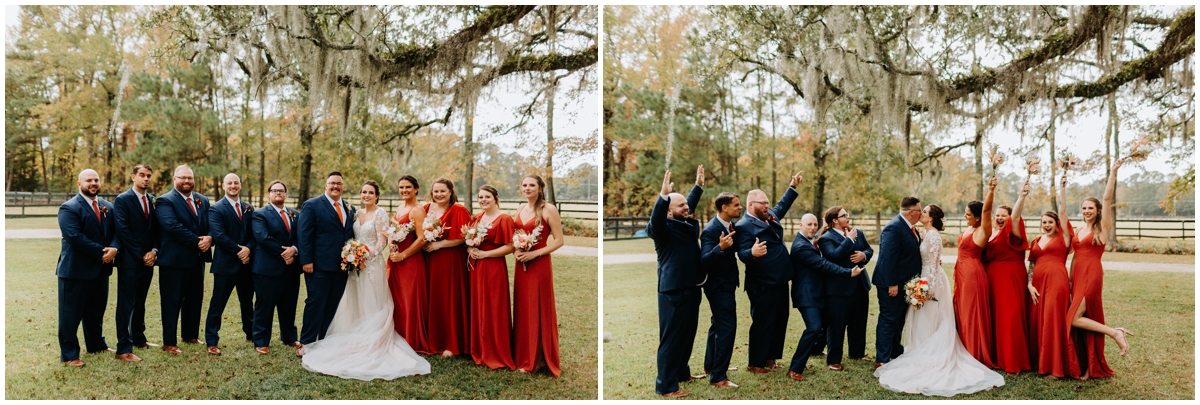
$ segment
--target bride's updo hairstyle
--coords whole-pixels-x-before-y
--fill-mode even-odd
[[[931,224],[936,230],[940,231],[944,231],[944,225],[942,219],[944,216],[944,212],[939,206],[931,203],[928,207],[928,214],[931,218]]]
[[[373,180],[368,180],[362,185],[365,186],[369,186],[373,188],[375,192],[375,196],[376,196],[375,202],[378,203],[379,198],[380,194],[380,188],[378,184],[378,183]]]

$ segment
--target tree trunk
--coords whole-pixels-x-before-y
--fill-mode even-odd
[[[777,146],[777,132],[775,104],[775,94],[773,90],[770,94],[771,107],[770,107],[772,130],[772,141],[770,146],[766,150],[771,151],[771,187],[772,191],[771,195],[777,198],[781,195],[778,193],[777,172],[777,154],[775,153]],[[771,74],[770,79],[769,88],[774,89],[774,76]]]
[[[975,118],[975,132],[974,145],[975,165],[977,189],[977,195],[976,200],[982,201],[984,198],[984,189],[986,181],[983,175],[983,164],[982,160],[983,150],[983,140],[984,132],[983,123],[981,118]],[[979,96],[973,94],[972,97],[975,104],[975,110],[980,111],[980,100]]]
[[[1047,135],[1049,147],[1049,170],[1050,176],[1049,180],[1050,200],[1053,212],[1058,212],[1058,201],[1056,197],[1058,194],[1056,190],[1057,176],[1057,165],[1055,164],[1056,128],[1056,124],[1058,113],[1056,99],[1051,98],[1051,118]]]
[[[548,90],[547,101],[547,154],[545,170],[546,196],[549,204],[556,205],[555,192],[553,174],[553,158],[555,147],[555,142],[553,133],[554,105],[554,100],[556,93],[556,84],[551,84]]]
[[[473,216],[474,186],[474,162],[476,153],[475,148],[475,143],[473,137],[473,124],[475,116],[475,110],[477,98],[473,98],[468,102],[464,116],[465,123],[464,134],[464,141],[465,151],[464,155],[465,163],[464,177],[465,187],[465,201],[462,203]]]
[[[300,137],[302,153],[302,159],[300,171],[300,180],[298,205],[309,199],[310,193],[312,162],[312,145],[314,134],[310,116],[306,114],[303,119],[303,123],[300,132]]]
[[[1110,94],[1108,102],[1110,120],[1109,125],[1111,129],[1111,136],[1112,140],[1111,145],[1112,149],[1111,162],[1119,159],[1121,154],[1119,136],[1119,114],[1115,100],[1115,96]],[[1106,249],[1113,250],[1119,241],[1117,239],[1115,226],[1111,229],[1106,229],[1108,242]],[[1114,190],[1112,209],[1114,225],[1116,224],[1117,216],[1117,208],[1116,206],[1118,202],[1116,190]],[[1112,166],[1112,162],[1108,166],[1108,171],[1115,172]],[[1111,176],[1117,176],[1117,173],[1112,173]]]

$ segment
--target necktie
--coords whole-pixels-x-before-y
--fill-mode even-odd
[[[142,203],[144,212],[144,216],[147,220],[148,218],[148,209],[147,200],[145,195],[143,195],[142,198]]]
[[[93,199],[92,203],[97,220],[97,221],[102,223],[101,217],[97,202]]]
[[[240,204],[235,204],[234,207],[236,208],[234,208],[240,222],[242,219],[241,208]]]
[[[920,238],[919,235],[914,225],[912,228],[912,231],[914,235],[918,240],[919,242]]]
[[[340,202],[338,202],[334,204],[338,214],[340,222],[344,224],[344,217],[342,211]]]
[[[189,208],[193,211],[193,215],[198,217],[198,212],[195,205],[194,206],[194,201],[191,197],[187,197],[187,201]]]
[[[734,228],[731,222],[729,225],[729,231],[731,235],[734,231]]]
[[[290,233],[290,225],[288,219],[285,214],[283,209],[279,211],[282,220],[285,225],[285,229]]]

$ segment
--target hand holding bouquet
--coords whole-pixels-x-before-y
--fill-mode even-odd
[[[423,236],[427,242],[436,242],[442,235],[444,230],[440,219],[428,217],[426,217],[423,222],[422,226]]]
[[[530,251],[538,242],[538,238],[542,230],[542,226],[540,225],[531,232],[527,234],[524,230],[518,228],[515,232],[512,240],[515,248],[521,251]]]
[[[413,229],[413,224],[409,222],[402,225],[393,217],[385,230],[385,234],[390,244],[397,245],[406,239],[408,235]]]
[[[344,271],[361,271],[362,267],[365,263],[370,253],[369,247],[354,239],[350,239],[344,246],[341,253],[342,260],[341,269]]]
[[[915,309],[919,309],[928,301],[939,301],[933,295],[931,291],[931,285],[928,279],[919,276],[915,276],[905,284],[905,302]]]
[[[474,226],[466,225],[461,226],[461,231],[464,236],[466,246],[476,247],[480,246],[483,242],[491,228],[491,224],[483,224],[481,221]]]

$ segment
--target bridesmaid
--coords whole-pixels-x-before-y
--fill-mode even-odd
[[[1018,373],[1032,369],[1028,341],[1027,294],[1028,275],[1025,264],[1025,252],[1028,248],[1024,222],[1021,217],[1024,200],[1031,188],[1027,181],[1023,186],[1014,207],[1000,206],[995,212],[993,232],[985,248],[983,260],[989,283],[994,337],[994,359],[996,367],[1010,373]]]
[[[992,223],[991,212],[997,179],[993,176],[988,182],[988,192],[983,203],[974,200],[967,204],[967,209],[964,215],[968,228],[957,240],[958,254],[954,270],[954,285],[953,302],[957,331],[966,350],[976,359],[989,368],[995,368],[992,353],[992,345],[993,339],[989,295],[988,278],[981,260],[987,236],[991,233]]]
[[[505,256],[515,251],[511,242],[515,226],[512,218],[500,210],[497,190],[488,184],[479,188],[478,199],[482,212],[473,217],[471,225],[490,224],[484,239],[477,246],[467,247],[472,265],[470,273],[470,352],[475,363],[493,369],[506,368],[516,370],[516,366],[512,354],[512,328],[511,321],[508,270]]]
[[[398,208],[394,218],[400,225],[412,224],[413,228],[403,241],[398,241],[395,251],[389,256],[389,273],[388,282],[394,305],[393,318],[396,332],[401,335],[416,352],[423,354],[435,354],[428,345],[426,326],[428,314],[427,278],[426,274],[425,255],[419,254],[426,243],[422,237],[419,228],[426,215],[424,210],[420,209],[417,197],[420,185],[412,175],[405,175],[398,182],[398,190],[404,204]]]
[[[533,372],[545,366],[556,378],[561,374],[559,355],[558,333],[551,259],[550,254],[564,244],[560,216],[555,206],[546,204],[544,193],[545,183],[539,175],[531,174],[522,179],[521,190],[528,202],[518,209],[516,220],[517,227],[529,233],[540,227],[541,231],[535,246],[529,251],[518,250],[515,254],[514,301],[515,360],[520,372]],[[553,235],[553,242],[547,243],[549,235]]]
[[[427,243],[422,249],[427,253],[426,259],[428,279],[429,312],[427,338],[431,351],[445,355],[468,354],[468,320],[469,309],[467,257],[461,227],[470,223],[470,214],[457,200],[452,181],[440,177],[432,185],[430,195],[431,203],[425,206],[426,217],[440,219],[443,231],[436,241]],[[416,232],[423,238],[421,227],[417,226]]]
[[[1070,250],[1069,240],[1072,232],[1067,222],[1061,221],[1065,216],[1065,184],[1060,187],[1059,212],[1045,211],[1041,219],[1041,229],[1044,234],[1031,241],[1029,260],[1031,271],[1027,288],[1031,299],[1029,341],[1032,360],[1038,373],[1052,375],[1057,378],[1065,377],[1069,366],[1078,367],[1077,361],[1066,355],[1066,342],[1069,330],[1067,312],[1070,301],[1070,287],[1067,273],[1066,260]]]
[[[1120,348],[1120,355],[1124,356],[1130,350],[1125,335],[1133,335],[1123,328],[1112,328],[1105,325],[1102,299],[1103,281],[1103,269],[1100,261],[1109,238],[1105,232],[1115,226],[1115,213],[1113,209],[1117,169],[1123,164],[1125,157],[1115,161],[1107,181],[1103,196],[1104,204],[1093,197],[1088,197],[1080,204],[1084,225],[1076,229],[1071,241],[1074,258],[1069,276],[1072,280],[1071,303],[1067,312],[1072,317],[1070,337],[1067,341],[1067,356],[1078,357],[1079,367],[1071,376],[1083,379],[1113,376],[1113,370],[1108,367],[1104,354],[1104,335],[1113,338]],[[1061,183],[1066,183],[1065,174]],[[1105,213],[1104,206],[1110,207]]]

